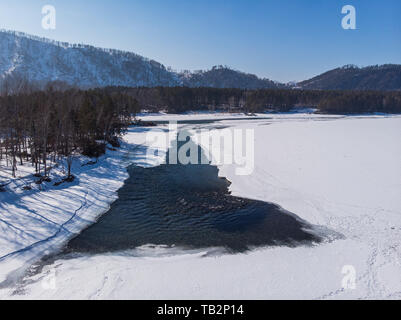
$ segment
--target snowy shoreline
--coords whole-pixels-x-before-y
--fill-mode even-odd
[[[87,166],[82,165],[90,160],[82,156],[76,159],[73,166],[73,172],[76,177],[74,183],[65,183],[58,187],[53,186],[53,182],[44,186],[44,190],[22,191],[20,185],[15,186],[10,192],[0,193],[0,227],[3,232],[0,238],[0,283],[4,286],[11,284],[21,276],[31,264],[39,260],[45,255],[56,252],[74,236],[95,222],[105,213],[109,210],[110,206],[118,197],[117,193],[128,177],[127,167],[140,159],[142,166],[150,166],[160,160],[153,157],[144,161],[143,153],[146,149],[146,141],[145,137],[147,130],[142,128],[131,127],[124,137],[120,148],[115,150],[107,150],[106,154],[100,158],[98,162]],[[162,149],[158,157],[163,158]]]

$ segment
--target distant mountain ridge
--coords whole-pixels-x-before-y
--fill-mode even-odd
[[[11,78],[20,78],[39,84],[44,84],[54,81],[61,81],[71,85],[86,88],[113,86],[125,86],[129,87],[182,86],[196,87],[201,86],[221,88],[227,88],[231,87],[252,89],[267,88],[274,88],[279,85],[269,79],[260,79],[254,75],[244,73],[220,66],[204,72],[188,73],[182,73],[176,72],[153,60],[148,59],[134,53],[111,49],[104,49],[82,44],[72,44],[50,40],[18,32],[2,30],[0,34],[0,79]]]
[[[55,41],[14,31],[0,30],[0,83],[7,79],[24,79],[41,86],[51,82],[57,81],[82,88],[89,88],[111,86],[141,87],[174,86],[229,88],[254,89],[263,89],[292,88],[326,90],[401,90],[401,65],[388,65],[360,68],[353,66],[347,66],[335,69],[313,78],[296,84],[285,84],[266,79],[259,78],[255,75],[242,72],[221,66],[214,67],[210,70],[194,72],[176,72],[160,63],[131,52],[111,49],[104,49],[82,44],[72,44]]]
[[[333,90],[377,90],[392,91],[401,90],[401,65],[387,64],[388,65],[372,66],[362,68],[352,65],[347,65],[341,68],[334,69],[308,80],[298,83],[297,87],[304,89]]]
[[[203,87],[226,88],[262,89],[277,88],[285,87],[284,85],[269,79],[263,79],[259,78],[255,75],[238,71],[222,66],[214,66],[211,70],[205,71],[191,72],[181,73],[182,85],[190,87]]]

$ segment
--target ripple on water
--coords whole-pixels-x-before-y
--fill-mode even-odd
[[[95,224],[85,230],[68,244],[66,252],[98,253],[120,251],[137,248],[148,244],[174,246],[190,248],[224,247],[233,252],[243,251],[256,246],[288,245],[293,246],[321,241],[321,238],[311,231],[311,226],[274,204],[232,196],[229,191],[230,182],[223,178],[218,177],[218,167],[210,165],[180,165],[165,164],[154,168],[129,167],[129,177],[124,186],[119,191],[119,198],[112,205],[109,211]],[[201,157],[202,151],[199,147]]]

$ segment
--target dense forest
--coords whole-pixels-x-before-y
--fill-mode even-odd
[[[51,169],[49,162],[54,163],[61,158],[67,160],[69,178],[71,174],[71,164],[74,155],[81,154],[91,157],[98,157],[105,152],[106,144],[118,146],[118,139],[132,122],[134,114],[142,110],[158,111],[164,110],[173,114],[192,110],[223,110],[231,112],[288,112],[295,108],[317,108],[319,113],[344,114],[373,113],[401,113],[401,92],[296,90],[284,89],[263,89],[257,90],[175,87],[140,88],[110,87],[101,89],[83,90],[64,87],[60,82],[43,90],[30,89],[27,83],[22,82],[19,91],[8,91],[4,87],[0,95],[0,160],[5,161],[7,166],[11,168],[14,176],[19,165],[29,162],[34,166],[37,174],[43,177],[48,176]]]
[[[267,111],[278,112],[287,112],[295,108],[316,108],[322,113],[356,114],[361,113],[401,113],[401,91],[392,92],[382,91],[337,91],[278,89],[261,89],[257,90],[235,89],[199,88],[176,87],[136,88],[110,87],[105,89],[110,93],[121,93],[129,95],[139,102],[140,108],[155,111],[165,110],[171,113],[178,113],[193,110],[218,110],[251,112],[263,112]]]
[[[71,165],[74,154],[82,154],[92,157],[98,157],[104,152],[106,143],[118,144],[118,136],[122,134],[131,123],[131,115],[138,110],[138,104],[132,97],[118,93],[108,93],[103,90],[96,90],[84,91],[72,89],[64,91],[56,91],[50,88],[45,91],[29,92],[9,95],[4,93],[0,98],[0,160],[6,161],[7,166],[12,168],[12,173],[14,177],[18,165],[22,165],[26,162],[30,162],[35,168],[37,174],[46,177],[51,169],[47,162],[55,162],[61,158],[67,159],[68,167],[68,177],[71,177]]]

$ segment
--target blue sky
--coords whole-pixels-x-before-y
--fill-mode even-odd
[[[21,31],[58,40],[132,51],[160,62],[177,70],[187,69],[191,70],[204,69],[221,64],[279,81],[303,80],[333,68],[347,64],[367,65],[389,63],[401,63],[401,0],[395,0],[213,0],[68,0],[0,0],[0,28]],[[43,30],[41,26],[41,7],[48,4],[54,5],[57,11],[57,30]],[[357,15],[357,30],[345,30],[341,28],[341,8],[348,4],[355,6]]]

